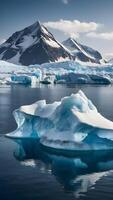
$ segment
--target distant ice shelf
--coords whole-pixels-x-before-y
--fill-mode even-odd
[[[76,61],[70,61],[66,61],[58,62],[42,64],[43,65],[35,65],[25,66],[17,65],[4,61],[0,61],[0,84],[26,84],[39,83],[52,84],[50,83],[61,84],[63,83],[68,84],[109,84],[113,83],[113,65],[109,64],[100,65],[89,63],[85,63]]]
[[[29,67],[34,68],[39,68],[42,72],[43,75],[46,75],[50,77],[54,75],[54,82],[59,84],[63,83],[68,84],[111,84],[113,81],[113,66],[110,64],[96,64],[88,62],[88,63],[81,62],[76,60],[77,61],[72,61],[66,60],[68,61],[63,61],[51,63],[47,63],[40,65],[32,65]]]
[[[50,104],[46,104],[46,100],[41,100],[31,105],[21,106],[18,110],[14,111],[14,116],[18,125],[17,129],[13,132],[6,135],[9,137],[18,138],[39,138],[42,145],[47,147],[52,148],[63,150],[90,150],[109,149],[113,149],[113,122],[107,119],[101,115],[93,104],[85,95],[81,90],[77,94],[73,94],[70,96],[62,98],[61,101]]]

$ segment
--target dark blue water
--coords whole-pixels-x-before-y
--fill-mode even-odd
[[[4,134],[14,130],[16,126],[12,113],[13,110],[24,104],[30,104],[41,99],[46,99],[48,103],[52,102],[72,93],[76,93],[81,88],[85,93],[93,102],[102,114],[109,119],[113,120],[113,86],[76,86],[64,86],[59,85],[55,86],[45,86],[37,88],[33,88],[21,86],[16,86],[0,87],[0,200],[43,200],[47,199],[52,200],[70,200],[79,198],[80,199],[99,199],[106,200],[113,199],[113,194],[112,190],[113,186],[113,175],[112,171],[113,167],[113,151],[92,152],[71,156],[59,155],[55,152],[51,152],[41,146],[37,140],[31,140],[27,139],[21,140],[11,140],[4,137]]]

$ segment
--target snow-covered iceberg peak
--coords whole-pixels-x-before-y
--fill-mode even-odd
[[[34,104],[23,106],[20,107],[20,111],[30,115],[37,116],[44,118],[49,118],[55,110],[60,103],[61,102],[55,102],[51,104],[47,104],[45,100],[40,100],[34,103]]]
[[[76,94],[71,94],[71,96],[66,97],[62,98],[60,104],[57,108],[56,112],[58,113],[62,113],[62,111],[65,112],[63,111],[67,112],[72,111],[70,112],[77,111],[83,113],[90,112],[88,111],[93,111],[97,112],[97,110],[95,106],[93,104],[85,95],[80,89],[79,92]]]
[[[73,94],[67,97],[62,98],[61,101],[52,103],[53,104],[47,104],[45,100],[41,100],[31,105],[21,106],[19,110],[14,111],[14,116],[19,127],[13,132],[6,135],[12,137],[33,137],[40,138],[40,142],[44,145],[50,147],[64,149],[69,149],[76,150],[81,149],[82,144],[82,149],[99,148],[101,143],[102,148],[106,148],[106,144],[110,141],[110,148],[113,148],[113,122],[105,118],[101,115],[93,104],[85,95],[81,90],[77,94]]]
[[[60,100],[62,101],[51,103],[53,104],[48,104],[47,105],[46,100],[41,100],[34,103],[34,104],[22,106],[20,107],[20,111],[30,115],[39,116],[45,118],[55,118],[58,114],[60,115],[65,112],[69,112],[73,113],[75,111],[81,112],[83,113],[91,111],[93,111],[97,112],[97,110],[95,106],[92,103],[85,95],[81,90],[76,94],[71,94],[71,95],[67,97],[64,97]]]

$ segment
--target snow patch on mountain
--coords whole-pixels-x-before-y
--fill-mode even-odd
[[[50,46],[54,48],[60,48],[59,44],[51,39],[49,39],[43,38],[44,41]]]

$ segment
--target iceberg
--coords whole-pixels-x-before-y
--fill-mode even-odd
[[[109,149],[113,149],[113,122],[107,119],[100,114],[97,109],[89,99],[85,95],[81,90],[77,94],[73,94],[70,96],[62,98],[61,101],[52,103],[53,104],[47,104],[45,100],[41,100],[31,105],[22,106],[18,109],[14,111],[14,116],[16,120],[18,126],[16,130],[11,133],[7,134],[8,137],[23,138],[39,138],[41,144],[48,148],[52,148],[62,150],[86,150]]]
[[[7,81],[7,83],[12,84],[19,84],[28,85],[32,85],[39,82],[38,78],[34,75],[35,76],[31,75],[32,76],[23,74],[22,75],[18,74],[14,74],[12,75],[11,76]]]
[[[39,83],[42,78],[42,74],[41,70],[37,68],[38,69],[34,68],[31,68],[27,66],[16,65],[5,61],[0,60],[0,84],[22,84],[26,85],[28,84],[33,85],[37,83],[37,82]]]
[[[71,84],[69,83],[74,84],[104,84],[106,85],[111,84],[111,80],[110,77],[109,77],[105,75],[103,76],[104,75],[87,74],[83,74],[71,72],[69,73],[67,73],[59,75],[58,80],[57,79],[57,75],[56,78],[56,84],[58,81],[58,84],[60,80],[64,80],[66,82],[64,83]]]

